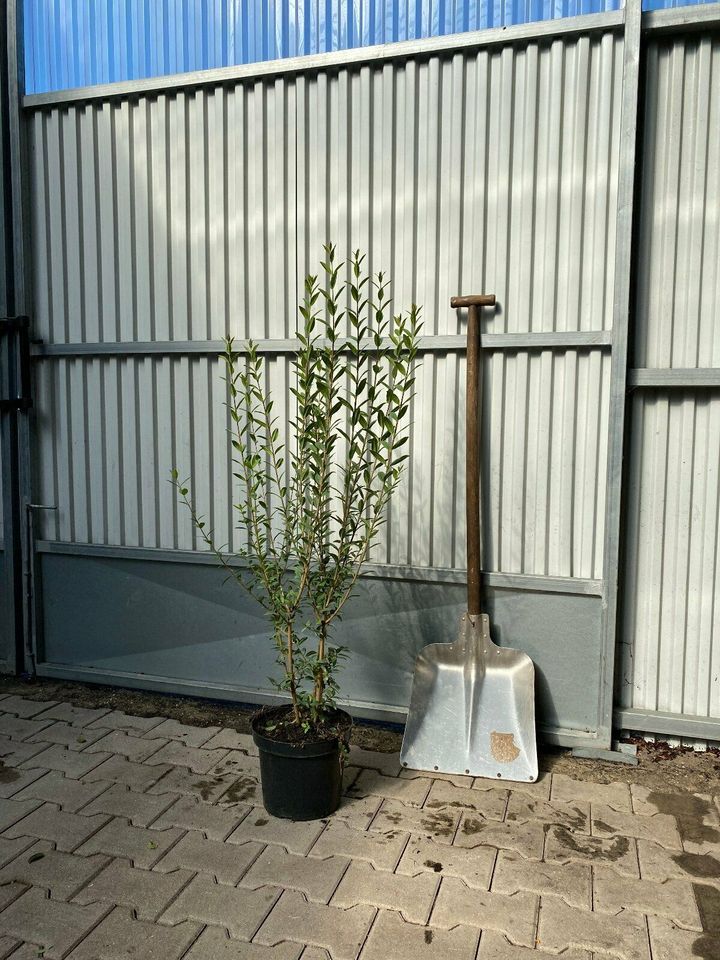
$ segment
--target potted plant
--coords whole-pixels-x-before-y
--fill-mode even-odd
[[[333,641],[333,628],[340,619],[386,515],[386,507],[400,479],[406,455],[401,449],[407,440],[407,413],[413,390],[421,311],[414,304],[406,314],[392,316],[388,281],[382,273],[369,278],[359,251],[348,263],[338,262],[334,245],[326,245],[321,275],[306,277],[294,370],[293,407],[285,437],[264,383],[264,360],[253,341],[240,353],[230,337],[224,350],[235,476],[241,486],[235,513],[246,544],[231,557],[218,545],[191,498],[188,481],[180,481],[175,469],[171,477],[204,541],[231,577],[264,607],[273,632],[281,678],[272,682],[290,701],[261,711],[253,718],[253,734],[260,753],[263,801],[270,814],[293,819],[314,819],[332,813],[340,803],[343,758],[349,739],[351,717],[336,706],[338,668],[348,651]]]

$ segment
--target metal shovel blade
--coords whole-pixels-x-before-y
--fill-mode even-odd
[[[426,646],[417,657],[409,711],[401,753],[401,764],[413,769],[519,781],[536,781],[538,772],[535,727],[534,669],[530,656],[520,651],[498,647],[490,638],[488,615],[466,613],[461,620],[458,639],[452,643],[437,643]]]

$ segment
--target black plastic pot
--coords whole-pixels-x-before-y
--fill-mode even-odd
[[[253,739],[259,750],[263,801],[266,811],[272,816],[300,821],[319,819],[330,815],[339,807],[342,793],[342,752],[344,744],[339,737],[302,743],[291,743],[272,739],[262,731],[268,714],[260,714],[252,720]],[[347,721],[347,734],[344,740],[348,739],[352,720],[344,711],[338,711],[338,716]]]

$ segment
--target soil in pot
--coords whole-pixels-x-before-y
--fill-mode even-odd
[[[262,710],[252,721],[253,738],[259,749],[263,803],[268,813],[276,817],[297,820],[312,820],[328,816],[338,808],[341,799],[343,763],[352,724],[351,716],[343,711],[336,710],[329,714],[325,723],[306,732],[291,722],[291,707],[283,706]]]

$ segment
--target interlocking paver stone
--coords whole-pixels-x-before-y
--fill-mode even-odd
[[[67,703],[60,703],[51,707],[43,713],[41,719],[52,719],[65,722],[76,726],[83,727],[111,712],[107,709],[103,708],[93,709],[80,707]]]
[[[262,844],[252,842],[240,845],[234,845],[206,839],[202,834],[193,831],[188,833],[156,864],[155,869],[159,871],[175,870],[179,867],[205,872],[217,878],[220,883],[236,884],[263,848]]]
[[[399,752],[383,753],[364,749],[351,744],[349,751],[348,765],[375,770],[386,776],[397,777],[402,770]],[[428,775],[417,771],[405,771],[410,779],[418,777],[426,779]]]
[[[12,799],[4,799],[0,801],[0,832],[3,832],[17,822],[25,818],[42,804],[40,802],[30,799],[26,800]]]
[[[383,803],[389,803],[393,801],[384,801],[379,797],[370,796],[362,797],[342,796],[341,805],[335,813],[333,818],[342,820],[356,829],[363,830],[367,829]]]
[[[54,803],[62,808],[66,812],[74,813],[83,808],[108,788],[109,784],[105,782],[86,783],[66,776],[61,771],[52,771],[45,773],[41,771],[30,771],[34,774],[41,774],[19,793],[15,795],[15,799],[36,799]],[[100,812],[91,810],[83,809],[83,813]]]
[[[94,742],[85,748],[85,753],[89,754],[99,752],[105,752],[122,756],[134,762],[141,762],[147,759],[157,752],[169,741],[155,740],[148,740],[123,730],[114,730],[99,736]]]
[[[181,796],[153,822],[153,829],[173,826],[200,831],[210,839],[222,841],[237,827],[245,812],[249,811],[249,807],[244,811],[239,808],[221,808],[190,796]],[[151,800],[155,798],[145,797]]]
[[[552,778],[553,774],[546,772],[541,772],[535,782],[512,782],[509,786],[511,793],[518,793],[530,796],[540,800],[550,800],[551,794]],[[498,785],[496,780],[478,777],[474,779],[473,785],[474,789],[497,789]]]
[[[480,946],[477,960],[551,960],[558,955],[513,944],[503,935],[491,930],[485,930],[481,935]],[[570,949],[562,952],[560,960],[592,960],[591,954],[583,950]]]
[[[2,933],[43,947],[44,956],[50,960],[57,960],[84,938],[102,916],[107,908],[102,905],[85,906],[48,899],[44,890],[32,888],[12,903],[2,914]]]
[[[121,784],[113,784],[108,787],[105,783],[103,792],[82,809],[83,815],[101,813],[112,816],[126,818],[135,826],[146,827],[167,809],[173,798],[167,795],[161,795],[157,796],[138,792],[127,788]]]
[[[41,752],[26,760],[23,765],[26,769],[39,768],[60,771],[72,778],[78,779],[84,777],[105,760],[109,758],[111,754],[88,754],[72,750],[60,745],[52,745],[44,748]]]
[[[240,806],[244,808],[250,805],[260,803],[262,798],[260,781],[252,776],[244,775],[239,777],[235,775],[235,779],[219,797],[216,801],[217,805],[235,807]]]
[[[63,811],[54,804],[45,803],[8,829],[4,835],[12,837],[30,836],[51,841],[62,851],[71,852],[98,831],[108,819],[102,815],[87,817]]]
[[[362,960],[419,960],[475,960],[479,934],[476,929],[460,926],[448,931],[406,922],[398,913],[381,911],[373,925],[362,953]]]
[[[68,900],[104,866],[107,861],[103,856],[81,857],[53,849],[51,844],[46,841],[41,841],[34,844],[15,859],[0,870],[0,883],[17,882],[48,890],[52,898],[58,900]],[[3,920],[0,916],[0,927]]]
[[[171,719],[166,719],[148,731],[144,736],[149,739],[161,738],[178,741],[187,746],[200,747],[213,737],[219,733],[221,728],[215,726],[207,727],[200,727],[183,724]]]
[[[21,945],[18,940],[0,935],[0,960],[6,960],[12,953],[15,960],[37,960],[37,956],[38,950],[29,945]]]
[[[637,843],[641,877],[645,879],[661,881],[668,879],[680,879],[701,880],[702,882],[720,884],[720,856],[716,857],[709,854],[700,854],[689,852],[681,852],[669,850],[653,842],[640,840]]]
[[[646,926],[644,918],[625,911],[619,916],[577,910],[556,897],[543,898],[539,926],[538,939],[543,948],[556,953],[571,947],[589,950],[596,954],[610,954],[626,960],[650,960],[650,956]]]
[[[178,960],[197,937],[201,926],[189,921],[170,927],[134,919],[126,908],[116,908],[90,933],[70,955],[69,960]],[[82,909],[98,909],[91,905]],[[100,909],[106,910],[105,905],[100,905]]]
[[[262,887],[256,890],[216,883],[209,876],[197,876],[162,915],[161,922],[173,924],[189,918],[208,924],[221,926],[227,929],[232,937],[250,940],[265,918],[281,893],[274,887]]]
[[[476,813],[485,819],[502,820],[505,814],[509,795],[507,790],[497,789],[493,791],[458,787],[444,780],[438,780],[433,783],[428,797],[425,803],[425,808],[433,809],[450,807],[460,810],[466,810]]]
[[[477,847],[471,850],[437,843],[424,837],[411,836],[396,870],[398,874],[413,876],[423,872],[428,872],[443,876],[453,876],[462,879],[470,887],[487,890],[489,887],[497,852],[493,847]]]
[[[547,825],[533,821],[522,823],[498,823],[464,813],[454,840],[455,845],[471,849],[480,846],[492,846],[502,849],[513,850],[528,858],[542,859]]]
[[[90,729],[99,728],[106,730],[115,729],[136,731],[141,733],[145,733],[164,722],[164,718],[159,716],[146,718],[129,715],[121,711],[111,711],[100,718],[91,722],[88,726]]]
[[[709,794],[674,794],[654,791],[631,784],[634,811],[644,816],[652,816],[658,813],[674,816],[685,851],[697,853],[713,853],[720,854],[720,794],[715,799]]]
[[[419,771],[408,768],[402,768],[399,775],[403,779],[415,779],[419,777],[431,777],[433,781],[440,780],[445,780],[459,787],[472,787],[474,779],[472,776],[449,774],[438,772]],[[493,780],[493,786],[497,788],[497,784]],[[372,766],[372,764],[367,764],[367,766]],[[369,754],[373,751],[367,751]]]
[[[329,901],[349,863],[348,859],[343,857],[332,857],[322,860],[292,854],[277,846],[268,845],[243,878],[242,885],[254,888],[265,885],[274,885],[296,890],[305,894],[308,900],[324,903]]]
[[[112,856],[129,858],[136,867],[150,868],[178,839],[183,833],[179,829],[154,830],[132,826],[124,818],[114,818],[82,845],[77,852],[84,856],[94,853],[101,853]]]
[[[11,862],[36,842],[34,838],[20,837],[12,839],[4,837],[0,837],[0,868]]]
[[[49,721],[41,726],[45,728],[28,737],[28,742],[47,743],[65,746],[70,750],[81,751],[102,737],[102,732],[97,730],[88,730],[60,721]]]
[[[607,839],[577,835],[561,827],[551,826],[548,832],[545,857],[548,862],[564,863],[576,861],[590,863],[602,862],[613,867],[617,871],[633,877],[639,877],[636,842],[634,838],[628,838],[619,836]]]
[[[649,933],[653,960],[701,960],[715,960],[719,956],[718,947],[720,943],[720,937],[717,932],[711,931],[700,933],[683,929],[665,918],[650,916],[648,920]]]
[[[593,835],[602,837],[623,836],[651,840],[669,849],[682,850],[682,845],[675,818],[671,816],[658,813],[653,816],[641,816],[617,812],[610,807],[599,804],[592,804]]]
[[[412,877],[381,871],[377,871],[367,862],[358,861],[351,863],[331,901],[333,905],[347,907],[360,903],[364,903],[390,910],[399,910],[405,919],[411,922],[422,924],[427,923],[432,905],[441,879],[435,873],[425,872]]]
[[[0,705],[3,712],[15,715],[24,718],[29,718],[41,713],[56,705],[57,701],[35,700],[23,698],[15,695],[11,695],[3,699]]]
[[[216,927],[207,927],[186,956],[185,960],[299,960],[301,953],[304,960],[309,960],[308,951],[303,952],[303,946],[288,942],[269,947],[259,944],[247,943],[230,938],[224,929]]]
[[[396,829],[423,834],[440,842],[451,843],[456,832],[462,812],[454,807],[447,806],[436,808],[425,807],[421,809],[409,807],[397,800],[384,800],[380,809],[370,825],[370,830],[386,832]]]
[[[335,855],[346,856],[356,859],[369,861],[378,869],[393,871],[409,839],[409,834],[395,831],[384,834],[378,833],[367,833],[356,830],[339,821],[332,821],[327,826],[310,852],[310,856],[324,858]]]
[[[163,776],[148,789],[148,793],[159,794],[184,794],[198,797],[205,801],[215,802],[235,784],[237,778],[232,776],[218,777],[211,777],[194,773],[183,767],[168,767]],[[148,766],[148,770],[157,769]]]
[[[553,774],[551,793],[551,799],[568,802],[574,802],[587,801],[593,804],[600,803],[607,805],[618,811],[630,813],[632,809],[629,787],[626,783],[615,782],[610,784],[601,784],[584,781],[579,781],[562,774]]]
[[[155,920],[188,883],[194,875],[189,870],[177,870],[166,874],[132,867],[127,861],[113,860],[104,869],[75,896],[75,902],[86,904],[98,902],[129,907],[136,911],[139,919]]]
[[[259,779],[260,773],[260,762],[259,757],[248,754],[240,750],[223,750],[225,755],[219,763],[208,771],[210,776],[240,775],[249,775],[255,779]]]
[[[5,737],[0,737],[0,763],[6,768],[13,768],[18,767],[46,749],[46,745],[41,743],[30,743],[23,741],[16,740]]]
[[[244,818],[236,829],[228,838],[228,843],[239,844],[249,841],[257,841],[263,843],[279,844],[292,853],[306,854],[317,839],[323,829],[323,821],[309,821],[297,822],[271,817],[262,807],[255,807]]]
[[[29,770],[19,769],[15,767],[6,767],[0,759],[0,799],[15,798],[28,785],[45,775],[45,771],[39,770]]]
[[[398,800],[410,806],[421,807],[427,796],[432,783],[429,778],[403,779],[395,777],[387,777],[374,770],[362,770],[357,779],[348,790],[349,795],[360,796],[371,795]]]
[[[588,910],[592,908],[592,882],[591,869],[588,865],[574,863],[558,864],[528,860],[512,852],[500,851],[494,870],[491,889],[495,892],[510,894],[520,891],[527,891],[545,896],[550,895],[560,896],[569,904]]]
[[[334,960],[356,960],[376,911],[370,906],[358,905],[345,909],[308,902],[302,894],[291,891],[285,891],[256,936],[255,941],[271,946],[286,940],[290,940],[327,949]]]
[[[504,934],[515,944],[534,946],[539,900],[537,896],[524,892],[507,895],[469,888],[460,880],[455,878],[443,878],[440,889],[432,911],[431,924],[449,930],[457,924],[495,930]]]
[[[146,765],[167,764],[178,766],[185,766],[197,774],[207,774],[212,768],[216,767],[227,754],[227,750],[207,750],[198,747],[188,746],[183,743],[171,740],[146,761]]]
[[[544,823],[556,824],[577,833],[590,834],[590,803],[584,802],[575,804],[555,801],[544,801],[528,797],[519,793],[515,793],[510,796],[505,819],[509,823],[517,822],[540,821]]]
[[[254,742],[251,734],[240,733],[230,728],[223,728],[208,740],[201,745],[206,749],[217,749],[240,750],[250,756],[258,756],[258,749]]]
[[[688,929],[701,931],[702,927],[692,884],[688,881],[680,880],[668,880],[664,882],[649,880],[631,880],[618,874],[610,869],[597,865],[594,869],[594,909],[600,912],[616,914],[623,909],[649,915],[663,916]]]
[[[11,903],[24,893],[27,888],[24,884],[16,883],[10,883],[0,887],[0,911],[4,910]]]
[[[23,740],[28,739],[54,724],[52,720],[45,721],[20,718],[11,714],[0,714],[0,736],[12,739]]]
[[[100,764],[84,777],[85,780],[103,780],[121,783],[138,791],[144,791],[153,785],[172,768],[168,765],[150,765],[135,763],[118,756],[113,756]]]

